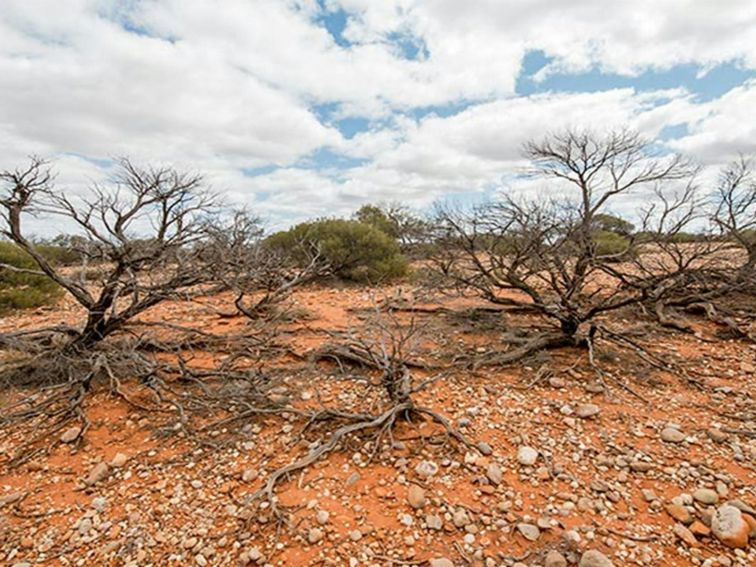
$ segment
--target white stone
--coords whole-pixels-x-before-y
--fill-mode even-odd
[[[517,455],[517,459],[520,464],[526,466],[530,466],[534,465],[537,460],[539,455],[538,451],[529,446],[523,446],[519,448]]]

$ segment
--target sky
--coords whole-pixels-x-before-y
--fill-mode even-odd
[[[271,0],[0,0],[0,169],[19,167],[31,153],[52,159],[60,190],[76,192],[113,174],[113,157],[126,156],[140,163],[164,164],[199,172],[233,206],[245,206],[279,227],[312,217],[349,215],[364,203],[397,200],[421,210],[440,200],[476,200],[510,188],[524,166],[520,151],[524,142],[567,127],[602,129],[630,126],[656,142],[661,150],[687,153],[711,172],[741,153],[756,153],[756,8],[754,0],[637,0],[625,3],[593,0]],[[42,222],[35,229],[54,233],[56,227]]]

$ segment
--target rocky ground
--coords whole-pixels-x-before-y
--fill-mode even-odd
[[[445,416],[476,446],[468,449],[443,438],[439,427],[428,422],[401,424],[375,448],[372,438],[351,438],[339,451],[291,477],[276,490],[282,506],[287,507],[288,526],[276,521],[268,503],[248,502],[272,471],[323,442],[315,430],[300,438],[305,421],[294,413],[253,419],[211,432],[209,437],[231,442],[202,446],[183,430],[174,413],[146,413],[103,391],[95,392],[86,407],[92,425],[82,446],[66,443],[77,432],[64,430],[54,450],[14,470],[0,466],[0,565],[281,565],[582,566],[756,566],[756,403],[756,347],[742,342],[714,338],[715,330],[703,324],[696,336],[658,332],[638,338],[653,351],[678,362],[680,370],[659,371],[631,351],[599,343],[597,356],[603,375],[590,368],[585,352],[569,349],[543,354],[507,369],[483,367],[474,372],[456,364],[416,399]],[[277,368],[275,393],[298,408],[325,406],[372,413],[378,394],[355,371],[344,374],[332,363],[310,364],[284,357],[269,362]],[[470,305],[447,301],[452,313],[422,314],[427,336],[421,355],[425,360],[447,361],[460,352],[481,354],[501,348],[501,326],[534,323],[498,314],[471,322],[452,314]],[[307,325],[291,324],[283,338],[294,351],[304,351],[327,339],[323,331],[353,328],[371,297],[364,289],[305,290],[297,294],[298,309],[307,314]],[[206,328],[243,327],[244,319],[220,319],[211,308],[169,305],[149,315],[157,320],[190,320]],[[21,328],[76,317],[73,306],[66,304],[54,310],[5,318],[3,328]],[[20,436],[0,436],[0,461],[20,443]],[[619,319],[612,322],[618,329],[633,322]],[[431,371],[418,371],[417,379],[428,377]]]

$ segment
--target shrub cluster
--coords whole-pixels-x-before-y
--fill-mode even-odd
[[[595,246],[595,255],[597,256],[620,260],[626,259],[632,256],[635,251],[632,247],[631,241],[628,237],[618,233],[604,230],[594,232],[592,236]]]
[[[63,294],[61,288],[47,276],[18,272],[8,268],[0,268],[0,311],[37,307],[53,303]],[[0,263],[26,270],[38,270],[38,266],[30,256],[16,245],[9,242],[0,242]],[[54,246],[41,247],[40,251],[54,262],[57,257],[62,256],[62,248]]]
[[[271,235],[266,241],[267,245],[303,263],[310,261],[312,247],[317,248],[322,256],[329,264],[334,275],[345,280],[364,282],[379,282],[401,277],[407,274],[408,266],[406,259],[402,256],[399,245],[392,237],[371,225],[354,220],[334,219],[322,219],[299,224],[288,230]]]

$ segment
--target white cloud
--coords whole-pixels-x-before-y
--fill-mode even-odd
[[[0,75],[3,79],[0,95],[0,124],[4,126],[3,144],[35,151],[72,152],[98,158],[120,153],[155,159],[196,163],[222,155],[228,166],[251,166],[266,163],[287,164],[323,145],[337,143],[341,136],[337,131],[323,126],[301,100],[228,63],[222,53],[188,42],[170,42],[131,33],[95,12],[95,3],[79,2],[79,10],[72,6],[67,17],[50,2],[51,13],[42,12],[36,2],[17,2],[4,9],[4,19],[0,21],[0,36],[12,38],[0,48]]]
[[[710,66],[736,59],[749,68],[756,68],[756,4],[749,0],[731,0],[726,3],[692,0],[614,2],[609,5],[598,0],[574,0],[568,3],[552,0],[539,0],[523,2],[435,0],[386,0],[379,2],[368,0],[331,0],[335,3],[359,14],[351,29],[353,37],[373,37],[408,27],[425,39],[433,61],[434,57],[452,74],[466,68],[474,74],[477,85],[484,88],[503,87],[507,78],[497,76],[502,68],[495,64],[517,53],[517,49],[539,49],[556,58],[551,70],[574,71],[587,69],[595,65],[607,71],[633,75],[646,69],[666,69],[679,64],[691,63]]]
[[[679,90],[637,93],[632,89],[617,89],[596,93],[539,95],[507,99],[473,106],[451,117],[429,116],[418,122],[406,119],[397,122],[393,128],[355,137],[355,154],[370,157],[370,161],[364,165],[350,169],[341,183],[318,172],[297,170],[278,171],[273,174],[256,178],[253,182],[272,194],[265,205],[273,212],[279,204],[287,208],[302,195],[312,215],[343,214],[368,201],[397,199],[421,208],[448,194],[479,193],[513,183],[512,174],[522,170],[525,165],[521,157],[521,148],[526,141],[566,127],[591,128],[599,131],[622,126],[635,128],[650,139],[655,139],[666,126],[686,122],[707,112],[691,101],[687,92]],[[308,191],[320,186],[315,202],[308,201]]]
[[[753,117],[756,106],[756,79],[733,89],[720,98],[702,106],[698,119],[690,121],[688,135],[669,144],[679,151],[698,156],[709,164],[728,161],[739,153],[756,154],[756,121]]]
[[[707,68],[729,60],[756,69],[756,4],[749,0],[733,0],[725,5],[698,0],[642,1],[607,4],[595,0],[507,2],[495,0],[325,0],[326,7],[349,14],[343,36],[351,45],[341,47],[317,20],[320,8],[317,0],[69,0],[5,0],[0,17],[0,167],[16,166],[29,152],[56,157],[62,186],[78,187],[72,180],[105,174],[92,161],[120,154],[199,170],[234,203],[250,203],[278,220],[346,213],[367,200],[401,199],[421,206],[449,193],[480,192],[507,181],[503,172],[519,166],[519,147],[526,140],[562,126],[630,125],[653,137],[669,126],[687,125],[690,134],[669,144],[714,165],[738,151],[756,149],[752,114],[756,86],[752,80],[716,100],[701,103],[682,89],[645,93],[623,88],[592,93],[553,93],[516,98],[514,90],[525,52],[541,49],[555,60],[542,74],[592,68],[632,75],[647,69],[664,70],[687,62]],[[371,129],[347,140],[336,128],[322,122],[314,108],[321,103],[335,108],[334,117],[364,116],[371,119]],[[366,163],[346,170],[301,167],[304,158],[323,148]],[[463,109],[455,115],[412,118],[415,109],[455,104]],[[397,36],[428,50],[416,60],[404,58]],[[274,172],[249,178],[241,169],[276,165]]]

